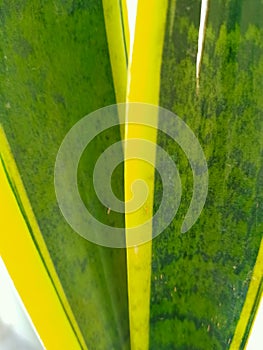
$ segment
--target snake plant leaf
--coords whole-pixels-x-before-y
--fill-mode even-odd
[[[129,41],[123,1],[80,1],[26,2],[14,0],[0,4],[1,34],[0,80],[1,164],[0,181],[7,204],[13,203],[12,212],[18,218],[16,227],[3,217],[6,227],[1,231],[0,252],[13,274],[14,282],[20,286],[25,304],[36,304],[37,298],[32,291],[40,290],[40,301],[49,293],[52,297],[47,309],[54,305],[56,313],[49,321],[55,326],[58,321],[58,335],[68,330],[68,342],[72,348],[117,349],[244,349],[263,288],[262,250],[263,208],[262,154],[263,144],[262,132],[263,30],[261,24],[263,9],[262,0],[253,0],[249,2],[233,0],[215,2],[204,0],[139,1],[133,54],[128,53]],[[121,249],[102,248],[83,239],[70,228],[59,211],[54,191],[53,172],[57,152],[66,133],[75,123],[90,112],[107,105],[126,100],[130,102],[142,102],[162,106],[178,115],[192,130],[202,146],[208,165],[209,177],[208,196],[200,217],[188,231],[181,233],[181,227],[191,202],[195,180],[186,154],[175,141],[162,132],[144,126],[126,125],[125,129],[113,128],[99,135],[83,154],[78,169],[79,190],[83,201],[100,221],[128,229],[152,217],[160,205],[163,186],[161,176],[152,168],[134,159],[115,171],[114,191],[120,199],[129,200],[131,183],[138,177],[148,182],[149,198],[137,213],[117,214],[103,206],[96,197],[91,179],[93,166],[102,151],[122,138],[142,137],[159,144],[175,162],[179,170],[183,189],[180,208],[174,219],[161,235],[143,245]],[[15,235],[6,236],[7,230],[18,230],[17,242],[21,243],[19,266],[14,265],[12,246]],[[26,267],[24,286],[19,278],[23,263]],[[47,322],[31,310],[36,323]],[[46,340],[48,327],[40,327]],[[154,115],[157,129],[161,119]],[[34,268],[30,269],[28,261],[35,262]],[[42,283],[46,291],[42,293],[39,287]],[[39,270],[39,279],[32,280]],[[143,234],[151,237],[150,231]]]
[[[262,180],[263,162],[262,154],[263,144],[262,94],[263,70],[263,30],[262,26],[263,4],[260,0],[244,1],[204,1],[178,0],[169,2],[162,60],[159,104],[173,112],[185,121],[199,140],[207,159],[209,174],[209,188],[206,203],[198,220],[187,232],[181,234],[181,226],[191,200],[194,180],[189,161],[181,148],[165,134],[158,132],[158,142],[173,158],[179,170],[183,187],[183,195],[178,213],[168,228],[152,242],[150,308],[150,349],[244,349],[262,289],[262,278],[263,272],[262,259],[263,207],[263,184]],[[155,182],[155,209],[159,205],[162,182],[156,175]],[[201,14],[201,8],[207,12]]]
[[[113,3],[89,0],[85,1],[12,1],[1,1],[0,8],[0,38],[0,120],[7,142],[1,142],[1,158],[9,183],[28,228],[28,232],[37,250],[67,317],[79,342],[80,348],[103,349],[125,349],[129,347],[126,264],[125,249],[112,249],[100,247],[85,240],[75,233],[64,219],[59,210],[55,195],[53,174],[56,155],[64,136],[75,123],[89,113],[104,106],[119,102],[123,102],[126,92],[126,58],[121,9],[118,1]],[[113,213],[107,216],[107,208],[99,203],[94,192],[90,191],[92,175],[86,165],[95,161],[100,154],[100,150],[107,148],[109,138],[114,142],[120,139],[120,129],[115,128],[97,138],[94,142],[84,153],[78,169],[79,189],[84,202],[92,203],[95,215],[104,222],[119,226],[124,225],[124,216]],[[29,270],[25,274],[24,291],[22,297],[26,305],[34,285]],[[115,190],[119,197],[123,197],[123,169],[116,172]],[[50,322],[56,328],[57,317],[44,320],[39,314],[37,322],[44,323]],[[7,155],[7,143],[12,151],[12,160]],[[1,235],[8,234],[8,229],[1,229]],[[12,162],[16,164],[18,172],[14,172]],[[118,47],[118,57],[112,55]],[[5,263],[9,265],[7,252]],[[16,263],[23,265],[23,259]],[[16,285],[15,271],[13,277]],[[0,251],[6,248],[1,246]]]
[[[128,79],[127,102],[138,102],[158,105],[162,48],[165,30],[165,19],[167,7],[167,1],[160,1],[144,0],[138,2],[133,51],[129,61],[128,68],[129,75]],[[132,350],[138,349],[145,350],[149,348],[149,327],[151,264],[152,247],[151,238],[152,237],[151,227],[140,232],[147,242],[142,245],[127,247],[127,266],[128,288],[130,333],[130,341]],[[142,180],[147,184],[149,195],[143,206],[134,212],[125,214],[125,224],[126,229],[139,225],[152,218],[153,197],[154,193],[154,169],[148,162],[143,162],[139,159],[131,159],[125,162],[124,174],[125,184],[125,200],[128,201],[131,197],[131,184],[138,179]],[[130,151],[128,140],[135,138],[141,138],[151,142],[156,143],[157,135],[156,129],[145,125],[133,122],[133,124],[126,123],[126,137],[127,141],[126,154]],[[152,122],[157,128],[157,113],[152,113]],[[134,113],[128,114],[132,107],[129,107],[126,118],[129,123],[130,118],[134,118]],[[155,159],[155,154],[148,154],[147,157]],[[140,117],[140,113],[136,113],[136,122],[138,117]]]

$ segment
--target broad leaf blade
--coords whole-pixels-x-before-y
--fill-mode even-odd
[[[262,291],[262,265],[255,264],[262,236],[262,132],[262,44],[263,33],[260,22],[263,10],[261,1],[244,2],[240,1],[216,2],[209,2],[203,51],[198,82],[196,72],[201,2],[183,1],[176,1],[176,8],[171,1],[167,17],[166,34],[162,62],[160,105],[172,111],[184,120],[194,132],[203,147],[209,167],[209,191],[206,203],[200,218],[192,228],[184,234],[180,233],[181,225],[190,203],[193,183],[191,169],[184,153],[177,144],[160,132],[158,136],[158,143],[164,147],[174,159],[180,172],[184,193],[179,211],[171,225],[158,237],[153,241],[151,304],[150,349],[157,349],[211,349],[228,349],[233,341],[240,319],[245,315],[241,311],[248,299],[251,304],[257,303],[256,295]],[[238,339],[233,348],[244,348],[247,332]],[[157,206],[161,188],[161,182],[156,177],[155,196]],[[247,291],[257,275],[253,293]],[[253,308],[248,308],[250,314],[246,321],[253,319]]]
[[[53,181],[53,174],[56,155],[64,136],[75,123],[90,112],[102,107],[116,102],[106,34],[102,3],[97,1],[76,2],[68,1],[43,2],[39,1],[30,2],[4,1],[1,6],[2,23],[1,28],[1,120],[42,235],[69,304],[88,347],[99,349],[112,348],[128,348],[129,337],[127,307],[126,264],[125,251],[100,247],[88,242],[76,234],[68,225],[60,213],[56,200]],[[80,190],[84,198],[89,200],[93,199],[86,189],[88,185],[86,181],[85,172],[88,154],[84,154],[79,171]],[[96,205],[97,215],[118,224],[125,221],[120,217],[114,218],[107,216],[107,208]],[[111,130],[112,141],[120,139],[119,131]],[[102,149],[107,143],[105,134],[97,142]],[[94,161],[99,151],[94,144],[91,152]],[[120,180],[116,191],[122,196],[123,190]],[[120,61],[124,61],[124,52],[120,51]]]

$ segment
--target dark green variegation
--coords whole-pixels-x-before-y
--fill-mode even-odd
[[[158,350],[179,349],[200,350],[229,348],[244,304],[263,232],[263,84],[263,29],[262,24],[263,4],[260,0],[244,1],[210,1],[208,15],[199,86],[196,77],[196,60],[201,1],[177,0],[176,5],[175,17],[169,11],[162,63],[160,105],[171,110],[184,120],[196,134],[204,150],[209,168],[209,190],[206,203],[198,222],[185,234],[180,233],[181,224],[191,200],[193,179],[189,164],[182,150],[165,135],[159,133],[158,143],[167,150],[178,166],[181,176],[184,192],[180,209],[171,225],[160,236],[153,240],[153,246],[150,321],[150,348]],[[158,207],[161,190],[161,183],[156,176],[155,191],[155,207]],[[247,332],[240,347],[244,348]]]
[[[0,120],[6,134],[35,215],[69,303],[89,349],[126,349],[129,345],[125,250],[100,247],[83,239],[72,230],[62,216],[57,205],[54,188],[54,168],[57,151],[65,135],[74,124],[88,113],[116,102],[101,1],[77,1],[69,0],[43,1],[39,0],[25,1],[0,1]],[[93,205],[93,210],[99,218],[116,226],[124,226],[124,217],[113,214],[107,216],[107,209],[98,203],[94,193],[90,191],[92,178],[88,165],[96,159],[109,143],[120,139],[119,128],[99,136],[84,154],[79,167],[79,185],[82,198]],[[123,197],[123,169],[118,170],[115,189],[119,196]]]

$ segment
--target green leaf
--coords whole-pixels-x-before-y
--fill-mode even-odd
[[[0,118],[29,199],[56,272],[74,316],[88,347],[92,349],[127,349],[129,344],[126,269],[125,249],[112,249],[100,247],[83,239],[70,228],[59,211],[54,190],[54,168],[57,151],[65,135],[75,123],[89,113],[102,107],[116,102],[114,86],[105,26],[104,12],[101,1],[46,1],[3,1],[0,7],[1,18],[0,35],[1,40],[0,75]],[[124,224],[124,216],[107,215],[107,209],[95,201],[93,192],[88,191],[90,184],[86,174],[87,164],[97,159],[101,148],[106,148],[109,136],[114,141],[121,139],[119,129],[111,130],[107,134],[97,138],[96,142],[84,153],[79,166],[79,180],[80,192],[84,200],[93,201],[96,215],[115,225]],[[125,49],[119,49],[119,63],[122,68],[125,61]],[[123,180],[117,182],[116,191],[119,196],[123,196]],[[125,96],[125,91],[119,90],[127,85],[123,83],[118,90],[119,94]],[[122,179],[124,170],[120,169],[118,176]],[[121,17],[119,5],[115,12]],[[32,231],[33,238],[37,245],[37,239]]]
[[[194,226],[185,234],[180,233],[180,228],[191,199],[193,182],[191,169],[185,155],[178,145],[162,133],[158,133],[158,142],[175,159],[184,185],[181,205],[175,219],[165,231],[153,241],[150,323],[150,349],[157,349],[235,349],[244,347],[258,301],[256,297],[262,290],[262,261],[256,263],[263,231],[262,222],[262,195],[263,191],[262,174],[262,100],[259,96],[263,79],[262,60],[262,48],[263,32],[260,22],[263,12],[262,1],[224,1],[209,2],[199,79],[197,82],[196,69],[201,2],[177,0],[175,10],[170,6],[167,17],[166,34],[162,62],[160,105],[172,111],[185,121],[199,139],[207,159],[209,171],[209,192],[202,214]],[[160,196],[161,184],[156,176],[155,189],[156,207]],[[240,335],[241,322],[248,324],[247,332]],[[242,311],[247,302],[251,306]],[[252,287],[252,281],[255,276],[257,281]]]

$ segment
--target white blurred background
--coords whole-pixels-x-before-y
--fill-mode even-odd
[[[44,349],[27,312],[18,294],[1,257],[0,258],[0,350],[42,350]]]

